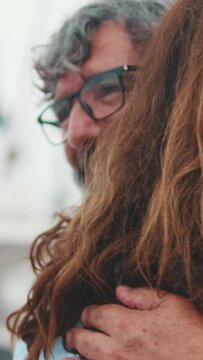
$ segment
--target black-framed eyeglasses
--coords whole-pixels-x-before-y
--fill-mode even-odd
[[[122,108],[125,102],[125,95],[130,83],[131,78],[129,72],[139,70],[139,66],[133,65],[123,65],[118,67],[117,67],[90,77],[78,91],[68,96],[55,101],[45,108],[43,112],[38,116],[38,121],[42,126],[43,131],[48,140],[53,144],[60,144],[67,140],[67,130],[68,119],[71,113],[74,99],[78,99],[80,105],[85,112],[95,121],[103,120],[112,115]]]

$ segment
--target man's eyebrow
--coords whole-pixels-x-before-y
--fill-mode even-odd
[[[61,93],[57,91],[56,90],[57,86],[57,82],[56,81],[56,86],[53,93],[52,100],[54,101],[61,100],[59,99],[64,98],[76,92],[77,90],[76,91],[72,91],[71,88],[71,84],[74,84],[75,80],[75,79],[68,78],[66,79],[67,83],[70,83],[70,86],[67,86],[67,92],[66,90],[67,95],[61,95]],[[70,71],[60,77],[58,80],[58,81],[66,75],[69,77],[69,76],[74,75],[81,79],[84,82],[79,86],[82,87],[83,85],[87,80],[85,76],[80,72],[79,71],[77,72]],[[57,92],[57,96],[56,93],[56,91]]]
[[[111,68],[97,69],[92,69],[90,68],[85,71],[85,70],[85,68],[83,73],[82,74],[79,70],[78,74],[80,74],[82,78],[83,78],[85,82],[86,81],[93,77],[109,71],[110,69],[111,71]],[[85,75],[84,73],[85,72]]]

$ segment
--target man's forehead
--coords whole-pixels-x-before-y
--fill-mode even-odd
[[[59,98],[74,92],[78,91],[87,79],[100,73],[125,64],[130,65],[140,65],[140,55],[139,46],[133,46],[128,34],[123,25],[117,22],[109,21],[100,26],[92,32],[91,48],[89,58],[81,65],[77,67],[77,71],[69,71],[58,80],[56,86],[55,99]]]
[[[114,21],[108,21],[94,30],[93,29],[92,35],[91,48],[90,55],[86,62],[80,67],[80,71],[86,76],[84,77],[89,77],[101,72],[103,72],[115,67],[122,65],[127,64],[129,60],[129,57],[133,57],[136,50],[133,45],[125,28],[121,23]],[[133,58],[133,63],[137,60]]]

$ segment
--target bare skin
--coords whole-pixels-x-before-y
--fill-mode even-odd
[[[162,292],[158,297],[156,290],[143,288],[137,289],[132,289],[125,287],[118,287],[116,291],[117,297],[124,306],[111,304],[99,306],[96,305],[85,308],[82,314],[82,321],[86,326],[99,330],[99,332],[83,329],[72,329],[67,335],[67,341],[70,347],[74,348],[88,360],[197,360],[203,360],[203,317],[189,301],[176,295]]]
[[[79,90],[84,83],[85,79],[97,74],[125,64],[130,65],[140,65],[142,50],[141,45],[133,46],[129,37],[123,26],[116,22],[108,21],[93,32],[91,54],[87,61],[79,67],[79,73],[68,73],[63,76],[57,81],[55,95],[56,100],[70,95]],[[86,114],[79,104],[78,100],[76,100],[72,109],[67,126],[67,138],[68,140],[65,144],[65,151],[67,159],[73,167],[77,169],[77,160],[80,153],[84,149],[85,145],[88,141],[95,140],[101,133],[111,120],[111,116],[107,119],[96,122]]]

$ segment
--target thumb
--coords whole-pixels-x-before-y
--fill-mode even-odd
[[[156,308],[160,305],[163,300],[163,297],[166,293],[163,291],[152,288],[131,288],[127,286],[122,285],[117,287],[116,291],[116,295],[119,301],[124,305],[132,309],[143,310],[151,310]]]

